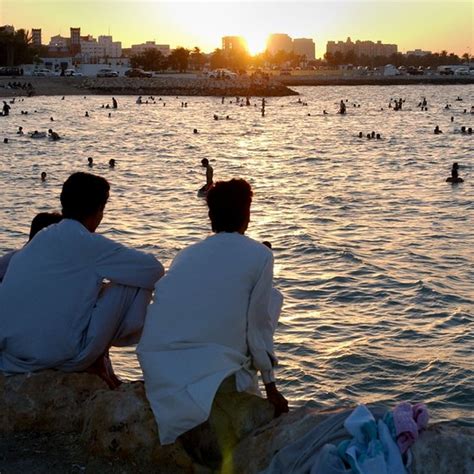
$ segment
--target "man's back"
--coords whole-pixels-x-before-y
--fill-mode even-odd
[[[89,231],[80,222],[65,218],[60,224],[50,226],[36,235],[34,239],[12,258],[0,290],[0,371],[19,372],[57,366],[75,356],[86,343],[85,338],[93,307],[96,303],[104,277],[120,284],[151,288],[163,269],[153,256],[135,251]]]

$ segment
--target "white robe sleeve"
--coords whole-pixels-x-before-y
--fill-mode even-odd
[[[152,255],[130,248],[101,236],[98,236],[98,255],[96,261],[96,271],[100,277],[108,279],[113,283],[153,290],[157,280],[163,276],[164,272],[164,266]]]
[[[273,267],[273,256],[269,255],[264,267],[254,288],[251,293],[248,311],[248,318],[247,341],[252,360],[254,367],[260,371],[262,375],[263,383],[269,383],[275,381],[273,370],[273,366],[277,364],[277,359],[274,354],[273,345],[274,322],[270,312],[270,301],[272,293]]]

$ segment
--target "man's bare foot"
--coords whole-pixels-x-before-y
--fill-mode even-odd
[[[119,387],[123,382],[115,375],[109,356],[108,352],[106,352],[93,363],[90,367],[85,370],[85,372],[90,373],[97,375],[104,380],[111,389],[115,389]]]

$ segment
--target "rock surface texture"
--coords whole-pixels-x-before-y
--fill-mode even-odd
[[[96,376],[87,374],[69,374],[53,371],[45,371],[40,373],[6,378],[0,375],[0,448],[5,449],[0,454],[0,471],[16,474],[35,467],[34,472],[74,472],[74,465],[88,472],[117,472],[115,467],[120,466],[120,472],[195,473],[223,472],[244,474],[256,473],[268,466],[274,453],[300,438],[334,412],[323,412],[305,407],[299,408],[273,421],[273,409],[267,401],[253,395],[238,393],[220,393],[216,396],[209,421],[179,438],[175,444],[160,446],[155,421],[145,395],[143,383],[127,383],[114,391],[108,390],[104,382]],[[447,423],[432,424],[413,447],[412,474],[472,474],[474,470],[474,429],[458,427]],[[51,443],[60,451],[56,456],[40,454],[42,450],[51,453]]]

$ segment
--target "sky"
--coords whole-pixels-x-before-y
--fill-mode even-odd
[[[474,2],[470,1],[383,0],[309,1],[258,1],[242,0],[238,2],[223,0],[205,1],[107,0],[0,0],[0,24],[12,24],[17,28],[42,28],[43,43],[48,43],[51,36],[58,34],[69,37],[69,26],[80,26],[82,35],[91,34],[96,37],[102,34],[110,34],[125,47],[151,40],[161,44],[170,44],[172,48],[179,46],[191,48],[197,46],[207,53],[221,46],[221,37],[227,35],[240,35],[245,37],[252,53],[264,50],[267,36],[271,33],[286,33],[293,37],[310,37],[316,42],[316,57],[323,57],[327,40],[345,40],[348,36],[353,40],[380,40],[385,43],[396,43],[402,52],[417,48],[434,52],[444,50],[461,55],[466,52],[474,55]]]

